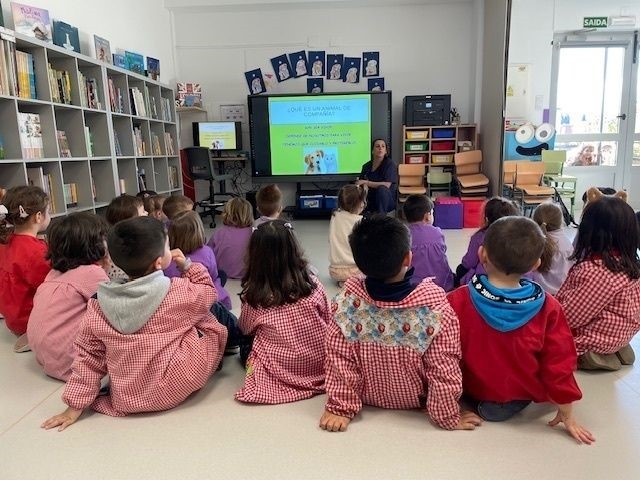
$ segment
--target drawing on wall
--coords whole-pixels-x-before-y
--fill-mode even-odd
[[[342,78],[343,82],[348,83],[358,83],[360,76],[360,69],[361,59],[358,57],[345,57],[342,68]]]
[[[342,66],[344,58],[344,54],[328,54],[326,60],[326,69],[327,67],[326,75],[327,80],[342,80]]]
[[[375,77],[380,75],[379,52],[363,52],[362,57],[362,68],[363,66],[362,75],[364,77]]]
[[[505,117],[508,119],[528,119],[531,100],[530,87],[531,69],[531,65],[525,64],[509,64],[507,70],[506,102],[505,111]]]
[[[286,54],[282,54],[282,55],[272,58],[271,62],[278,81],[279,82],[285,81],[292,77],[292,71]]]
[[[308,65],[310,68],[310,75],[315,77],[320,76],[324,77],[325,73],[325,51],[308,51]]]
[[[307,93],[323,93],[324,89],[324,79],[322,78],[309,78],[311,79],[307,79]]]
[[[307,56],[305,50],[289,54],[289,63],[291,67],[294,72],[294,77],[296,78],[307,75],[308,71]]]
[[[385,91],[384,81],[384,77],[381,77],[377,78],[369,78],[368,81],[368,91],[375,92]]]
[[[245,76],[250,94],[257,94],[264,93],[266,90],[265,84],[263,78],[261,69],[259,68],[253,70],[245,72]]]

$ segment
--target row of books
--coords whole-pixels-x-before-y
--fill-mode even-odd
[[[52,174],[49,173],[45,174],[42,167],[38,166],[39,167],[27,167],[26,169],[28,184],[32,186],[37,186],[46,192],[50,200],[50,208],[52,213],[57,213],[56,199],[53,187],[53,179]]]
[[[114,80],[110,76],[108,79],[108,86],[110,106],[112,112],[120,113],[124,113],[124,101],[121,88],[115,86]]]
[[[39,114],[33,113],[18,112],[17,118],[18,118],[19,135],[22,153],[22,157],[26,159],[44,158],[44,151],[42,134]]]
[[[142,133],[139,127],[134,127],[133,131],[134,137],[134,152],[135,156],[146,156],[146,144],[142,137]]]
[[[60,157],[70,157],[72,156],[68,140],[66,136],[66,132],[58,130],[56,133],[57,134],[57,138],[60,155]]]
[[[85,108],[102,109],[102,105],[99,99],[98,90],[98,81],[94,78],[88,78],[80,72],[79,75],[79,82],[81,106]]]
[[[131,104],[131,114],[137,116],[146,117],[150,116],[146,113],[150,111],[148,95],[148,91],[145,86],[145,94],[137,87],[133,87],[129,89]]]
[[[32,54],[18,50],[16,50],[15,55],[18,90],[17,94],[20,98],[35,99],[37,98],[34,69],[34,60]]]
[[[17,75],[15,57],[16,46],[15,42],[15,38],[12,31],[4,28],[0,26],[0,95],[17,95],[18,91]]]
[[[57,103],[72,104],[71,87],[71,78],[69,72],[66,70],[55,70],[49,62],[48,67],[48,71],[50,87],[52,95],[52,101]]]
[[[175,151],[174,146],[173,140],[170,133],[169,132],[165,132],[164,134],[165,138],[165,144],[166,154],[172,156],[176,155]]]
[[[171,189],[175,189],[179,188],[178,166],[170,165],[168,166],[169,180],[169,184]]]
[[[72,208],[78,206],[78,198],[77,183],[63,183],[63,189],[64,201],[67,208]]]

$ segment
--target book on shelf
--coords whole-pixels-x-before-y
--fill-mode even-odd
[[[174,156],[175,152],[173,144],[173,140],[169,131],[164,133],[165,141],[166,154],[170,156]]]
[[[11,7],[14,23],[14,28],[17,33],[36,38],[43,41],[52,42],[51,24],[48,10],[18,3],[16,2],[11,2]]]
[[[146,156],[146,145],[144,141],[142,136],[142,132],[139,126],[134,126],[133,130],[134,138],[134,144],[135,156]]]
[[[144,75],[144,56],[135,52],[125,51],[124,55],[126,63],[126,68],[131,71],[140,75]]]
[[[179,186],[178,167],[174,165],[169,165],[168,167],[169,179],[170,188],[175,189],[179,188]]]
[[[81,54],[78,28],[71,25],[65,22],[57,20],[53,20],[53,43],[66,49],[72,51],[79,53]]]
[[[98,81],[94,78],[86,78],[83,73],[79,71],[79,84],[81,104],[82,107],[94,109],[103,109],[98,95]]]
[[[137,172],[138,185],[139,191],[143,191],[147,190],[146,183],[146,176],[145,171],[143,168],[139,168]]]
[[[146,101],[142,92],[137,87],[129,88],[131,104],[131,114],[135,116],[147,117]]]
[[[114,130],[114,140],[115,152],[116,156],[121,156],[122,154],[121,145],[120,145],[118,133]]]
[[[112,55],[113,61],[113,65],[117,67],[124,68],[126,69],[127,63],[126,65],[126,60],[124,55],[119,53],[115,53]]]
[[[177,85],[177,94],[176,98],[179,106],[193,106],[202,107],[202,94],[201,85],[198,83],[190,83],[178,82]]]
[[[42,158],[44,157],[42,136],[40,120],[39,114],[32,113],[18,112],[18,119],[19,135],[21,146],[22,156],[27,159]]]
[[[147,57],[147,75],[154,80],[158,80],[160,73],[160,64],[159,60],[151,57]]]
[[[72,208],[78,206],[78,200],[77,187],[76,183],[63,183],[63,189],[64,201],[67,208]]]
[[[46,185],[45,192],[48,194],[50,203],[50,209],[52,213],[56,213],[57,211],[56,196],[54,191],[53,182],[53,175],[49,173],[44,175],[46,180],[45,185]]]
[[[68,104],[72,104],[71,89],[71,77],[68,71],[64,70],[55,70],[49,62],[48,67],[49,81],[51,89],[53,102]]]
[[[84,128],[85,132],[85,138],[87,154],[88,157],[92,157],[94,156],[93,145],[94,147],[92,133],[89,127],[85,126]]]
[[[17,96],[18,90],[17,74],[16,70],[15,59],[16,44],[14,32],[3,27],[0,27],[0,87],[0,94],[5,95],[12,95]]]
[[[58,130],[56,133],[60,155],[60,157],[72,157],[71,153],[68,140],[65,131]]]
[[[30,186],[35,186],[39,187],[48,194],[49,192],[49,188],[42,167],[38,166],[39,167],[27,167],[26,169],[28,184]]]
[[[33,58],[32,54],[18,50],[15,50],[15,56],[16,74],[18,89],[18,96],[21,98],[36,99],[35,80]]]
[[[173,121],[173,101],[170,99],[162,97],[161,99],[162,115],[162,120],[165,121]]]
[[[158,156],[162,155],[161,145],[160,143],[160,139],[158,135],[152,132],[151,132],[152,154],[156,156]]]
[[[125,179],[121,178],[119,179],[120,195],[122,195],[126,193],[126,183]]]
[[[98,200],[97,199],[97,191],[93,175],[90,176],[91,188],[92,196],[94,201]]]
[[[110,44],[108,40],[94,34],[95,55],[98,60],[103,61],[110,64],[112,63],[112,57],[110,48]]]
[[[108,80],[109,97],[110,107],[112,112],[119,113],[124,113],[124,100],[122,94],[122,89],[116,86],[112,78],[110,76]]]

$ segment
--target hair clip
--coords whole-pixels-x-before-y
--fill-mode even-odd
[[[252,228],[252,232],[254,232],[258,230],[258,228],[254,226]]]
[[[5,205],[1,204],[0,205],[0,221],[5,219],[9,212],[8,211]]]
[[[287,229],[292,230],[293,228],[291,224],[292,223],[286,222],[285,221],[284,225]]]
[[[29,215],[22,206],[23,205],[19,205],[19,217],[21,218],[25,218],[29,217]]]

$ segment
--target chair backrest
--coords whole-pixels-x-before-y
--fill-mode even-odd
[[[516,171],[516,167],[517,161],[509,160],[505,160],[503,163],[503,184],[508,185],[513,185],[515,182]]]
[[[537,161],[529,161],[525,162],[517,162],[516,167],[516,173],[514,185],[516,188],[524,186],[541,185],[542,183],[542,178],[545,172],[545,166],[543,162]]]
[[[439,171],[431,172],[431,171],[427,173],[427,184],[442,185],[451,183],[452,179],[452,175],[451,172],[437,172]]]
[[[454,162],[456,169],[456,176],[476,174],[481,172],[482,153],[481,150],[473,150],[454,154]]]
[[[425,164],[399,164],[398,166],[399,186],[424,186]]]
[[[186,147],[185,149],[187,157],[187,161],[190,175],[192,179],[209,180],[213,180],[214,177],[212,167],[209,150],[205,147]]]
[[[554,175],[562,175],[563,167],[565,163],[566,159],[566,151],[562,150],[542,150],[542,161],[545,165],[545,174]]]

